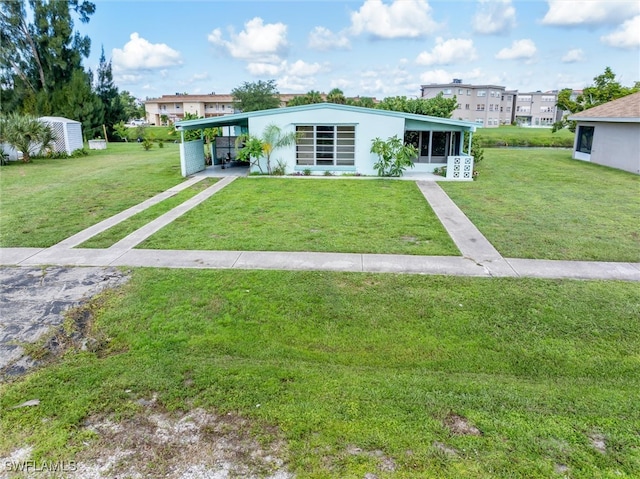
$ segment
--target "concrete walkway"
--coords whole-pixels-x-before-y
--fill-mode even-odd
[[[516,277],[594,279],[640,281],[640,263],[628,263],[537,260],[504,258],[434,181],[417,181],[417,185],[463,255],[456,257],[343,253],[226,251],[149,250],[133,248],[157,231],[222,189],[237,177],[226,176],[212,186],[136,231],[107,249],[91,249],[73,248],[88,239],[152,205],[201,180],[204,176],[196,176],[167,191],[91,227],[49,248],[0,248],[0,266],[32,266],[45,265],[157,267],[180,268],[311,270],[332,271],[405,273],[486,277]]]

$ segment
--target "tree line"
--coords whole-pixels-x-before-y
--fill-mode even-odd
[[[334,88],[326,95],[317,91],[312,90],[303,95],[296,96],[286,103],[286,107],[306,105],[325,102],[339,104],[404,112],[446,118],[450,118],[457,105],[456,98],[446,98],[441,94],[429,99],[421,98],[408,98],[404,96],[388,97],[379,102],[370,97],[346,97],[340,88]],[[266,81],[246,82],[230,91],[236,106],[242,112],[248,112],[282,107],[280,96],[274,79]]]
[[[74,30],[74,21],[89,22],[96,9],[95,4],[87,0],[28,0],[28,10],[26,0],[0,0],[0,112],[5,116],[10,113],[28,116],[59,116],[71,118],[82,123],[83,133],[87,139],[112,134],[113,128],[119,122],[142,116],[144,112],[130,93],[126,91],[120,92],[114,83],[111,62],[106,60],[103,48],[96,73],[83,67],[82,62],[90,55],[91,39]]]

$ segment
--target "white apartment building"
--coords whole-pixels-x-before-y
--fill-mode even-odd
[[[506,90],[505,86],[491,85],[475,85],[463,83],[458,79],[454,79],[452,83],[421,85],[421,98],[432,98],[441,92],[445,98],[457,97],[457,106],[453,113],[451,118],[475,122],[480,126],[489,128],[516,123],[526,126],[549,126],[562,118],[562,112],[556,109],[557,92],[544,92],[520,93],[516,90]]]
[[[517,94],[515,105],[515,115],[514,119],[517,124],[523,126],[543,126],[550,127],[562,118],[563,111],[557,109],[557,91],[544,92],[536,91],[537,92],[521,93]]]

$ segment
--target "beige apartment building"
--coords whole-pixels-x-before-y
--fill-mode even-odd
[[[458,103],[451,118],[474,122],[480,126],[489,128],[516,123],[526,126],[550,126],[562,117],[562,112],[556,110],[557,92],[546,92],[520,93],[516,90],[506,90],[505,86],[491,85],[475,85],[463,83],[455,78],[452,83],[421,85],[421,98],[432,98],[441,92],[445,98],[456,97]]]
[[[213,94],[197,95],[180,94],[172,95],[164,95],[159,98],[148,99],[144,102],[146,119],[147,123],[154,125],[170,124],[183,119],[186,113],[195,114],[198,118],[215,117],[236,113],[232,95],[226,94]],[[280,96],[282,107],[295,96],[299,96],[292,94],[281,94]]]

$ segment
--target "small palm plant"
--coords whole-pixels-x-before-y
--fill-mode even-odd
[[[266,161],[267,174],[272,175],[271,156],[274,150],[292,145],[297,141],[299,135],[295,132],[283,133],[280,127],[274,124],[269,124],[265,128],[261,137],[254,136],[247,133],[239,136],[236,140],[237,156],[241,160],[250,162],[251,166],[257,166],[261,173],[264,173],[259,160],[264,157]],[[238,145],[243,145],[239,150]]]
[[[32,153],[38,154],[44,149],[50,147],[56,139],[50,126],[38,120],[36,117],[12,113],[0,120],[1,125],[0,130],[0,141],[8,144],[17,150],[23,153],[22,161],[26,163],[30,162]]]

